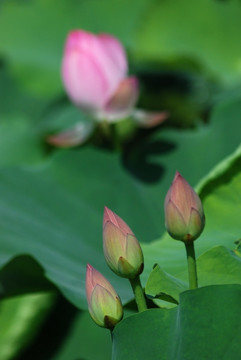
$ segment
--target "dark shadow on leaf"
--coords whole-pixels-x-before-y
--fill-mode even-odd
[[[154,71],[149,70],[138,73],[138,77],[148,90],[149,92],[151,89],[154,94],[157,91],[165,92],[168,91],[182,92],[182,94],[189,94],[193,89],[192,79],[188,73],[183,71],[184,72],[178,71],[162,71],[158,70]]]
[[[165,140],[160,140],[150,141],[150,139],[146,137],[140,137],[137,142],[132,143],[127,145],[123,153],[122,161],[124,166],[133,176],[142,181],[148,183],[154,183],[159,181],[163,176],[165,172],[165,167],[159,163],[155,162],[155,157],[161,158],[162,155],[166,154],[175,150],[177,145]]]
[[[0,271],[0,297],[3,298],[11,296],[42,291],[52,291],[57,289],[51,282],[46,279],[43,269],[33,257],[29,255],[19,255],[10,260]]]
[[[35,340],[31,346],[17,359],[22,360],[37,360],[50,359],[56,354],[69,331],[75,318],[79,311],[66,300],[61,296],[58,301],[54,309]]]

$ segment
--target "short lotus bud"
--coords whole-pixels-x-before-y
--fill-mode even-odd
[[[165,222],[166,228],[171,237],[177,240],[180,240],[186,243],[194,241],[202,232],[205,224],[205,218],[201,201],[199,197],[193,189],[188,183],[180,174],[179,172],[176,172],[175,177],[171,186],[167,193],[165,200]]]
[[[138,241],[132,231],[126,223],[117,215],[105,206],[104,212],[103,227],[103,246],[105,258],[108,265],[117,275],[125,278],[132,279],[136,277],[143,272],[144,264],[144,260],[142,250]]]
[[[107,279],[100,273],[90,265],[88,263],[86,274],[86,293],[89,311],[92,318],[98,326],[104,327],[109,329],[113,329],[116,324],[122,319],[123,315],[123,310],[120,298],[119,297],[114,289]]]

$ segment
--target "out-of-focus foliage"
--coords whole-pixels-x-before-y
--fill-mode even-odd
[[[0,307],[0,311],[1,315],[0,320],[1,335],[0,339],[1,359],[6,360],[12,358],[18,354],[21,354],[24,347],[38,332],[41,328],[55,301],[55,296],[47,293],[36,293],[34,294],[22,295],[7,299],[1,300]]]
[[[45,95],[61,90],[59,71],[63,42],[69,29],[80,28],[96,32],[109,32],[121,39],[134,56],[141,59],[156,61],[172,61],[183,59],[184,63],[190,64],[201,69],[206,68],[221,78],[228,80],[237,79],[237,75],[241,73],[239,41],[240,37],[240,20],[241,12],[239,0],[225,1],[227,2],[205,0],[198,3],[187,0],[164,1],[148,0],[133,0],[130,4],[129,0],[101,0],[81,0],[77,1],[73,0],[60,2],[56,0],[25,0],[21,1],[11,0],[2,2],[0,18],[0,44],[0,49],[6,59],[10,61],[11,67],[17,72],[20,79],[32,89]]]
[[[206,275],[201,285],[223,283],[225,278],[219,266],[214,282],[210,275],[218,255],[214,251],[224,251],[225,265],[233,261],[233,255],[228,256],[235,247],[234,242],[240,238],[241,175],[240,168],[240,151],[233,153],[240,144],[241,116],[241,52],[240,48],[241,26],[241,3],[237,0],[205,0],[198,2],[187,0],[64,0],[1,0],[0,5],[0,280],[0,360],[31,359],[69,360],[78,358],[91,360],[111,358],[111,340],[108,332],[95,327],[87,313],[84,287],[85,267],[88,261],[104,274],[113,284],[125,302],[132,299],[131,290],[124,280],[119,280],[107,269],[102,252],[102,220],[104,204],[117,212],[130,226],[143,246],[145,258],[144,285],[154,264],[158,263],[163,269],[185,282],[186,268],[182,244],[172,240],[165,234],[158,240],[164,231],[163,201],[176,169],[193,185],[200,184],[198,189],[203,200],[207,223],[204,233],[196,243],[199,265],[203,262]],[[140,78],[141,94],[138,106],[153,110],[168,110],[169,118],[164,125],[151,130],[135,130],[127,121],[119,124],[117,128],[123,139],[122,152],[114,152],[110,145],[96,136],[93,141],[77,149],[62,150],[52,148],[45,143],[46,136],[66,127],[89,120],[67,100],[61,83],[60,68],[64,42],[68,31],[77,28],[97,32],[108,32],[119,38],[127,50],[130,62],[130,73]],[[157,310],[122,321],[115,333],[115,344],[122,344],[126,324],[138,322],[143,316],[149,319]],[[216,287],[197,290],[196,295],[205,301],[204,291],[211,297],[216,294]],[[232,270],[228,283],[241,283],[235,277],[236,271],[231,264]],[[217,311],[226,313],[228,304],[220,303]],[[235,298],[236,286],[227,289]],[[185,293],[185,301],[193,301],[190,293]],[[127,357],[114,351],[114,358]],[[221,286],[219,292],[225,294],[227,287]],[[225,247],[211,249],[215,244]],[[229,359],[236,359],[231,351]],[[56,293],[60,300],[55,304]],[[212,338],[207,330],[207,339]]]

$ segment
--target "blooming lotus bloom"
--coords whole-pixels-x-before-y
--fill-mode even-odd
[[[99,326],[104,327],[111,329],[122,319],[123,315],[123,310],[122,306],[121,301],[115,290],[106,278],[89,264],[87,264],[86,279],[86,293],[89,311],[92,318]]]
[[[69,33],[66,41],[62,66],[62,78],[67,92],[70,98],[77,106],[91,114],[95,119],[114,121],[118,120],[129,115],[135,105],[139,91],[137,78],[133,77],[127,77],[128,66],[125,51],[121,44],[115,37],[105,34],[96,35],[82,30],[76,30]]]
[[[138,241],[132,231],[126,223],[117,215],[105,206],[104,212],[103,227],[103,246],[105,258],[109,267],[118,275],[129,279],[134,278],[140,274],[143,270],[144,264],[144,260],[142,250]]]
[[[200,235],[203,230],[205,223],[205,218],[201,201],[199,197],[193,189],[188,183],[180,174],[179,172],[176,172],[173,182],[170,188],[167,193],[165,200],[165,222],[166,228],[169,234],[175,239],[185,242],[193,241]]]
[[[106,34],[95,35],[89,32],[81,30],[74,30],[69,33],[66,40],[61,70],[63,83],[67,93],[72,102],[88,116],[90,124],[80,121],[74,125],[67,127],[56,133],[46,137],[48,143],[58,147],[68,147],[77,146],[84,143],[91,135],[98,121],[106,121],[110,123],[116,122],[125,118],[129,118],[139,127],[147,128],[156,126],[162,123],[169,115],[166,111],[157,112],[147,111],[135,108],[139,93],[139,86],[137,78],[133,76],[127,77],[128,65],[125,50],[119,41],[113,36]]]

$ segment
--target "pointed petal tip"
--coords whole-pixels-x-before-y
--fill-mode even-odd
[[[187,182],[186,179],[182,176],[180,172],[176,170],[174,178],[172,184],[178,185],[176,184],[179,182],[184,185],[186,184],[186,185],[188,184],[189,187],[190,185]]]
[[[94,268],[88,263],[87,262],[86,269],[88,270],[92,270]]]
[[[111,210],[106,206],[104,206],[104,212],[107,212]]]
[[[148,111],[141,109],[137,109],[133,112],[132,116],[137,125],[144,128],[151,128],[159,125],[165,121],[168,118],[169,114],[168,112],[164,111],[158,112],[152,111]]]
[[[106,206],[104,206],[104,211],[103,222],[103,226],[109,221],[111,221],[111,217],[115,216],[114,215],[114,213]]]
[[[174,180],[178,177],[182,177],[182,176],[179,171],[176,170],[174,178]]]

